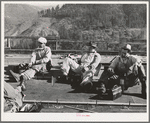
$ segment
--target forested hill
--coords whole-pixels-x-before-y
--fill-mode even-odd
[[[5,8],[5,12],[7,12],[5,15],[5,35],[24,36],[44,36],[42,37],[50,36],[54,36],[58,37],[62,40],[83,41],[89,41],[108,42],[118,42],[123,43],[127,41],[132,41],[132,39],[146,39],[146,26],[147,28],[146,21],[146,4],[65,4],[62,6],[60,8],[58,4],[56,7],[50,7],[48,10],[47,7],[41,11],[34,9],[32,10],[31,6],[25,6],[21,7],[21,5],[15,6],[13,5]],[[18,43],[15,39],[14,48],[33,48],[34,41],[30,44],[24,41],[26,43],[20,43],[20,41],[18,38]],[[15,18],[15,22],[18,22],[17,19],[20,19],[18,25],[9,23]],[[105,50],[104,44],[103,46],[102,43],[98,49]],[[146,47],[144,50],[143,46],[137,46],[141,49],[146,51]],[[118,46],[115,47],[110,50],[117,50]],[[22,8],[27,8],[28,9],[23,9],[27,14],[24,13],[24,11],[21,12]],[[68,45],[66,45],[61,47],[65,48],[63,47],[67,46],[72,49],[72,47]],[[19,12],[19,14],[13,14],[13,12]],[[26,14],[29,19],[24,18]],[[22,17],[23,22],[19,23]],[[37,13],[38,17],[34,17]],[[133,50],[140,50],[137,48]],[[10,31],[13,32],[14,33],[10,33]],[[17,9],[15,8],[20,7]],[[12,24],[14,27],[13,29]],[[76,49],[78,48],[73,48]]]
[[[57,30],[59,34],[61,39],[85,40],[110,41],[116,41],[120,39],[118,38],[124,37],[131,38],[129,39],[145,38],[146,36],[146,5],[144,4],[66,4],[61,7],[59,7],[59,5],[54,8],[48,9],[43,10],[38,12],[39,16],[42,17],[56,18],[57,20],[56,22],[52,23],[51,28],[55,29]]]
[[[42,17],[54,17],[58,19],[61,19],[67,17],[68,17],[75,20],[73,21],[77,24],[78,28],[84,29],[88,29],[94,26],[95,27],[101,27],[108,28],[116,26],[122,27],[123,26],[131,28],[142,28],[146,26],[146,5],[144,4],[64,4],[60,9],[58,5],[54,8],[43,10],[38,13],[41,14]]]

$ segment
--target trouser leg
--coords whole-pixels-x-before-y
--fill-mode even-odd
[[[109,82],[108,79],[111,75],[110,74],[107,70],[108,69],[104,70],[102,74],[101,75],[100,79],[98,81],[99,84],[97,88],[96,89],[98,93],[105,93],[106,92],[106,88],[110,87],[109,86]]]
[[[23,73],[21,74],[25,76],[26,76],[26,77],[28,80],[34,77],[36,73],[36,70],[32,69],[29,69]]]
[[[146,97],[146,76],[145,71],[143,66],[142,64],[139,68],[138,66],[138,74],[141,84],[141,88],[142,90],[141,89],[142,95],[145,99]]]
[[[78,69],[79,68],[79,64],[78,64],[73,60],[67,57],[67,59],[66,57],[61,68],[64,75],[68,75],[70,68],[75,72],[78,72],[77,68]],[[80,70],[79,69],[79,71],[80,71]]]
[[[36,70],[30,69],[27,70],[23,73],[21,74],[20,78],[20,82],[19,86],[22,86],[22,90],[25,91],[26,90],[26,86],[27,82],[26,81],[31,79],[32,78],[33,78],[36,73]]]
[[[145,71],[143,65],[139,66],[141,67],[138,66],[137,73],[136,71],[137,75],[134,75],[133,73],[129,75],[128,76],[128,80],[129,80],[127,84],[128,87],[131,87],[137,84],[139,83],[137,82],[141,82],[141,90],[142,88],[141,92],[143,97],[146,98],[146,76]]]
[[[92,80],[93,76],[93,72],[91,71],[85,71],[87,72],[83,73],[83,78],[81,83],[80,84],[81,88],[82,86],[85,91],[91,90],[91,89],[93,85]]]

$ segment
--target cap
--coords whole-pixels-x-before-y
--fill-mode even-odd
[[[90,42],[86,45],[89,46],[96,48],[97,46],[98,45],[94,42]]]
[[[130,44],[126,44],[126,45],[121,48],[127,50],[131,51],[131,45]]]
[[[47,42],[47,40],[45,38],[41,37],[38,39],[38,42],[46,44]]]

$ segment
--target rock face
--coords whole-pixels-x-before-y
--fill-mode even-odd
[[[37,18],[37,13],[38,9],[32,6],[24,4],[5,4],[4,6],[5,28],[5,35],[12,35],[16,33],[16,35],[20,34],[20,31],[21,31],[24,30],[25,30],[30,27],[33,20]],[[18,32],[19,28],[21,30],[19,31]],[[17,30],[17,33],[16,32]]]
[[[54,29],[51,28],[51,18],[38,18],[37,20],[33,22],[32,26],[30,27],[19,35],[24,36],[22,35],[26,36],[44,36],[42,37],[50,36],[54,36],[59,37],[59,33]]]

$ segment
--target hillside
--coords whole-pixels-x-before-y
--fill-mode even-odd
[[[52,24],[52,28],[56,29],[59,32],[60,38],[64,39],[79,40],[85,40],[110,41],[108,40],[114,41],[118,41],[119,38],[125,37],[133,39],[142,38],[146,39],[145,31],[146,33],[146,6],[143,4],[91,4],[65,4],[61,7],[57,6],[54,8],[43,10],[38,13],[40,13],[42,17],[56,18],[57,20],[58,21]]]
[[[118,5],[112,4],[114,5],[98,4],[86,4],[88,5],[80,4],[66,4],[61,7],[57,6],[55,7],[51,7],[48,9],[44,9],[42,10],[36,7],[31,5],[19,4],[6,4],[5,7],[5,35],[32,36],[56,36],[63,40],[70,40],[93,41],[116,42],[120,41],[124,42],[129,41],[133,39],[146,39],[146,10],[145,5]],[[29,43],[25,40],[21,45],[19,39],[13,43],[14,48],[33,48],[34,41]],[[106,49],[104,45],[100,43],[99,47],[102,51]],[[115,46],[116,47],[109,50],[118,50],[119,46]],[[140,48],[135,50],[142,49]]]
[[[16,34],[15,35],[19,34],[23,31],[25,30],[32,25],[32,21],[36,19],[37,17],[37,13],[39,9],[33,6],[24,4],[5,4],[4,8],[5,20],[5,35],[12,35]]]
[[[59,33],[54,29],[51,28],[51,25],[53,21],[53,19],[49,18],[39,18],[36,20],[32,21],[32,25],[27,29],[20,34],[20,36],[44,36],[42,37],[49,36],[54,36],[59,37]]]

